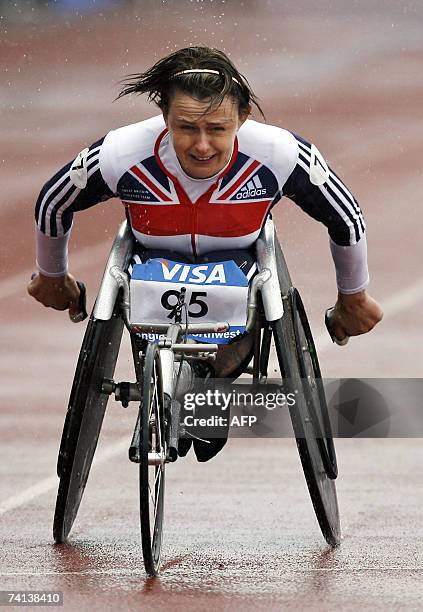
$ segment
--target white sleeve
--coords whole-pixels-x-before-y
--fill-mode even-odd
[[[62,276],[66,274],[68,270],[68,245],[71,229],[66,234],[56,237],[47,236],[40,230],[36,224],[35,228],[36,240],[36,264],[38,269],[44,276],[55,277]]]
[[[366,288],[369,283],[369,276],[367,262],[367,249],[366,234],[364,233],[358,242],[350,246],[342,246],[337,244],[330,238],[330,247],[336,270],[336,277],[338,289],[340,293],[351,294],[361,291]]]
[[[103,178],[99,160],[104,138],[79,153],[75,160],[67,164],[45,183],[38,197],[35,210],[36,228],[36,263],[39,270],[43,275],[54,277],[61,276],[67,273],[68,265],[68,243],[72,226],[74,213],[91,207],[114,196],[113,192]]]

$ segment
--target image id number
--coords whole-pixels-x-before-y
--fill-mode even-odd
[[[63,605],[63,593],[58,591],[57,592],[49,591],[0,591],[0,606],[29,606],[27,605],[35,606],[37,605],[42,606],[52,606]]]

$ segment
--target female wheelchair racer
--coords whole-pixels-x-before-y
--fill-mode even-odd
[[[288,131],[248,119],[252,103],[261,111],[256,98],[246,80],[222,52],[204,47],[189,47],[165,57],[144,73],[128,80],[120,95],[146,93],[161,109],[162,115],[110,132],[102,139],[83,151],[44,185],[36,204],[37,273],[28,286],[29,294],[46,306],[68,311],[74,322],[82,320],[80,304],[81,287],[68,272],[67,247],[74,213],[118,195],[124,204],[133,236],[145,249],[166,249],[195,259],[213,251],[250,249],[258,240],[273,207],[284,194],[327,227],[337,276],[338,296],[331,318],[333,334],[339,340],[370,331],[382,317],[380,306],[366,292],[368,280],[364,221],[358,204],[344,184],[330,168],[316,147]],[[281,280],[281,264],[276,274],[280,279],[273,295],[283,294],[285,310],[292,315],[290,327],[284,328],[284,317],[267,318],[267,322],[280,321],[262,329],[261,354],[268,358],[272,333],[283,377],[288,380],[308,370],[300,355],[294,368],[286,359],[285,349],[306,341],[314,375],[318,377],[318,365],[313,361],[314,349],[308,341],[308,329],[300,299],[291,285],[288,272]],[[90,367],[105,372],[117,355],[120,343],[109,341],[116,354],[95,353],[101,345],[99,326],[89,325],[86,338],[92,349]],[[237,357],[241,366],[257,343],[249,335],[221,350],[215,363],[231,369]],[[325,463],[325,472],[333,477],[335,472],[329,446],[322,444],[310,451],[298,444],[303,460],[319,455]],[[77,428],[81,446],[95,450],[96,439],[89,427],[76,426],[68,411],[70,426],[64,428],[73,440]],[[104,326],[119,339],[119,327],[109,315]],[[55,531],[59,542],[73,520],[64,529],[62,521]],[[84,382],[87,368],[77,367],[76,379]],[[78,497],[81,483],[66,485]],[[59,473],[68,473],[65,461],[59,458]],[[302,428],[303,419],[297,423],[293,417],[294,427]],[[155,356],[148,362],[155,369]],[[258,360],[265,368],[266,357]],[[300,430],[297,439],[306,439]],[[333,533],[327,539],[337,541]],[[65,445],[68,435],[61,440]]]

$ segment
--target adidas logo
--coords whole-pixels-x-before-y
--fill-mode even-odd
[[[254,176],[252,180],[249,181],[240,189],[236,195],[236,199],[243,199],[260,196],[266,194],[266,190],[263,186],[258,176]]]

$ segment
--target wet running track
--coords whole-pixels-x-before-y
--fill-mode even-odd
[[[282,125],[312,140],[356,195],[367,215],[371,293],[382,303],[386,318],[376,330],[342,348],[332,346],[323,326],[323,311],[335,301],[334,277],[325,230],[287,201],[279,203],[275,218],[292,275],[303,296],[317,341],[323,373],[329,377],[420,377],[422,372],[421,311],[423,296],[421,269],[421,199],[422,9],[408,2],[339,2],[329,10],[310,3],[229,3],[208,1],[155,4],[128,2],[118,11],[102,9],[88,16],[53,16],[48,23],[36,11],[23,22],[4,15],[0,42],[3,112],[1,143],[2,226],[0,298],[1,309],[0,590],[63,590],[64,610],[293,610],[421,610],[423,570],[422,483],[423,448],[420,439],[343,439],[337,441],[340,476],[337,483],[343,535],[341,546],[335,551],[326,547],[313,513],[293,440],[231,440],[222,453],[207,464],[199,464],[189,455],[168,468],[162,576],[149,580],[143,572],[139,533],[137,467],[127,461],[127,450],[135,420],[135,406],[126,410],[110,401],[95,461],[81,508],[68,545],[54,546],[51,531],[57,484],[55,463],[69,390],[85,324],[73,326],[64,314],[43,309],[25,295],[25,287],[33,267],[33,204],[41,184],[60,166],[113,127],[139,120],[156,112],[140,99],[111,104],[118,90],[114,85],[125,73],[139,71],[178,46],[203,43],[227,49],[260,96],[269,122]],[[123,215],[119,202],[110,202],[76,216],[71,249],[71,271],[87,283],[92,306],[112,238]],[[129,350],[125,346],[117,369],[122,377],[129,376]]]

